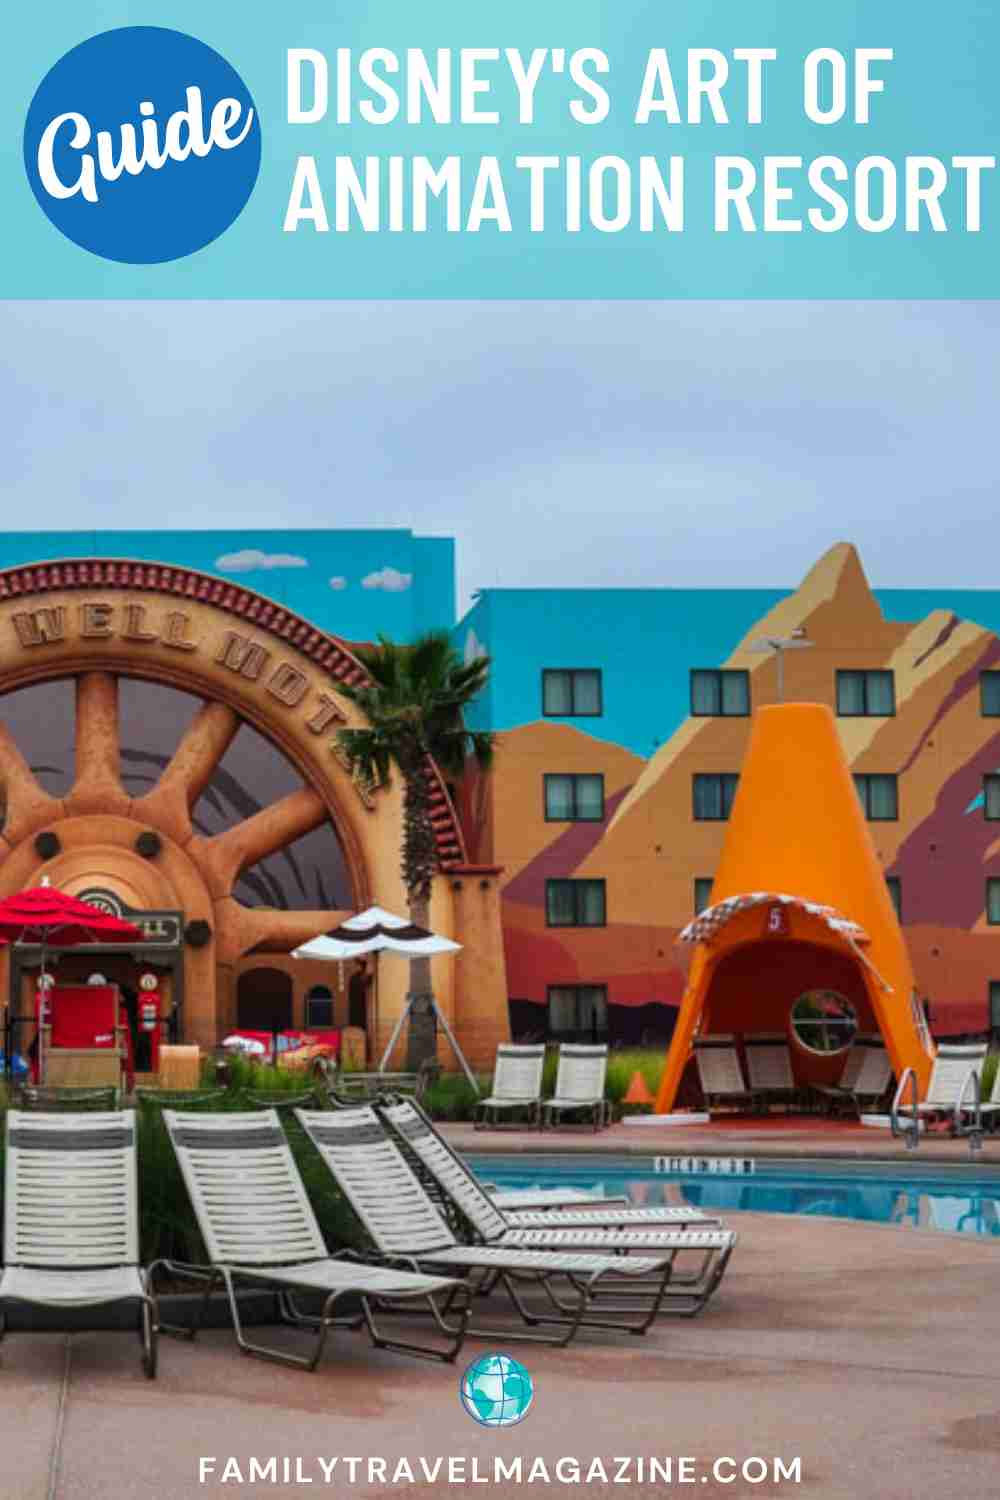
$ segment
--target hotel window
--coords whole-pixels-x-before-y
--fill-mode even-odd
[[[605,986],[549,986],[548,991],[548,1036],[554,1040],[588,1042],[602,1042],[607,1040],[608,1024],[607,990]]]
[[[855,774],[853,778],[867,819],[871,821],[896,821],[898,817],[898,788],[896,775],[880,773],[870,774]]]
[[[894,675],[892,671],[883,670],[861,671],[836,671],[837,712],[839,716],[849,717],[868,716],[888,717],[895,715]]]
[[[901,923],[902,917],[901,881],[899,876],[886,876],[886,882],[896,913],[897,918]]]
[[[321,1028],[332,1027],[334,1018],[333,1011],[334,1004],[332,991],[325,985],[314,985],[308,992],[306,998],[306,1028]]]
[[[602,694],[602,672],[595,669],[547,670],[543,670],[543,715],[552,717],[565,716],[599,716],[603,713]]]
[[[735,773],[698,773],[693,776],[693,815],[696,820],[723,821],[729,818],[739,776]]]
[[[986,881],[986,920],[989,925],[1000,925],[1000,878],[989,877]]]
[[[544,781],[545,821],[602,821],[604,814],[604,777],[599,774],[545,774]]]
[[[546,924],[551,927],[602,927],[606,925],[606,882],[602,879],[551,879],[546,881]]]
[[[981,714],[985,717],[1000,717],[1000,671],[991,670],[980,672]]]
[[[694,912],[696,916],[708,908],[710,904],[713,881],[713,877],[694,877]]]
[[[992,773],[984,776],[983,780],[984,792],[984,814],[987,821],[1000,820],[1000,774]]]
[[[696,669],[690,672],[691,716],[748,716],[750,712],[750,694],[749,673],[745,670],[718,670]]]

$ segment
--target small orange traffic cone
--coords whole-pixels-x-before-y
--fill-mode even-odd
[[[654,1104],[654,1098],[641,1072],[637,1069],[632,1076],[622,1103],[637,1105],[650,1105]]]

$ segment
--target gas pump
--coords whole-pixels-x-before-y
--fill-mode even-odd
[[[164,1022],[161,1016],[162,1001],[158,986],[158,979],[155,973],[147,971],[141,975],[139,982],[138,1017],[138,1038],[136,1062],[137,1071],[155,1073],[159,1072],[159,1058]]]
[[[35,995],[36,1037],[29,1054],[31,1059],[30,1070],[32,1082],[37,1083],[44,1077],[43,1050],[48,1033],[46,1029],[51,1026],[52,1018],[51,991],[55,983],[54,976],[46,973],[40,976]]]

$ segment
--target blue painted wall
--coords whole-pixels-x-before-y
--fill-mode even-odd
[[[750,629],[791,590],[518,590],[488,589],[454,630],[458,650],[478,647],[494,657],[489,695],[476,706],[472,726],[503,731],[541,720],[543,668],[598,667],[603,673],[604,711],[600,717],[558,719],[600,740],[620,745],[647,759],[671,736],[689,714],[689,669],[721,665]],[[888,620],[917,622],[934,610],[949,610],[1000,634],[1000,591],[946,589],[873,591]]]
[[[331,633],[353,641],[372,640],[380,632],[400,641],[430,628],[449,628],[455,619],[454,540],[418,537],[408,530],[318,530],[9,532],[0,534],[0,568],[57,559],[96,556],[133,559],[189,567],[236,582],[265,595]]]

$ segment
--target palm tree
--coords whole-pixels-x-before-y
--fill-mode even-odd
[[[491,659],[483,655],[464,665],[446,631],[426,632],[411,644],[400,644],[380,635],[377,644],[355,649],[368,674],[368,682],[357,686],[340,685],[338,691],[355,703],[368,721],[368,728],[338,730],[335,743],[352,773],[372,787],[388,781],[394,767],[402,778],[404,822],[401,871],[407,890],[410,921],[427,929],[432,879],[437,867],[435,835],[430,816],[429,756],[449,783],[460,781],[470,755],[484,769],[491,763],[494,735],[467,729],[463,710],[484,689]],[[413,1072],[436,1053],[436,1029],[428,958],[411,959],[410,990],[412,1004],[406,1067]]]

